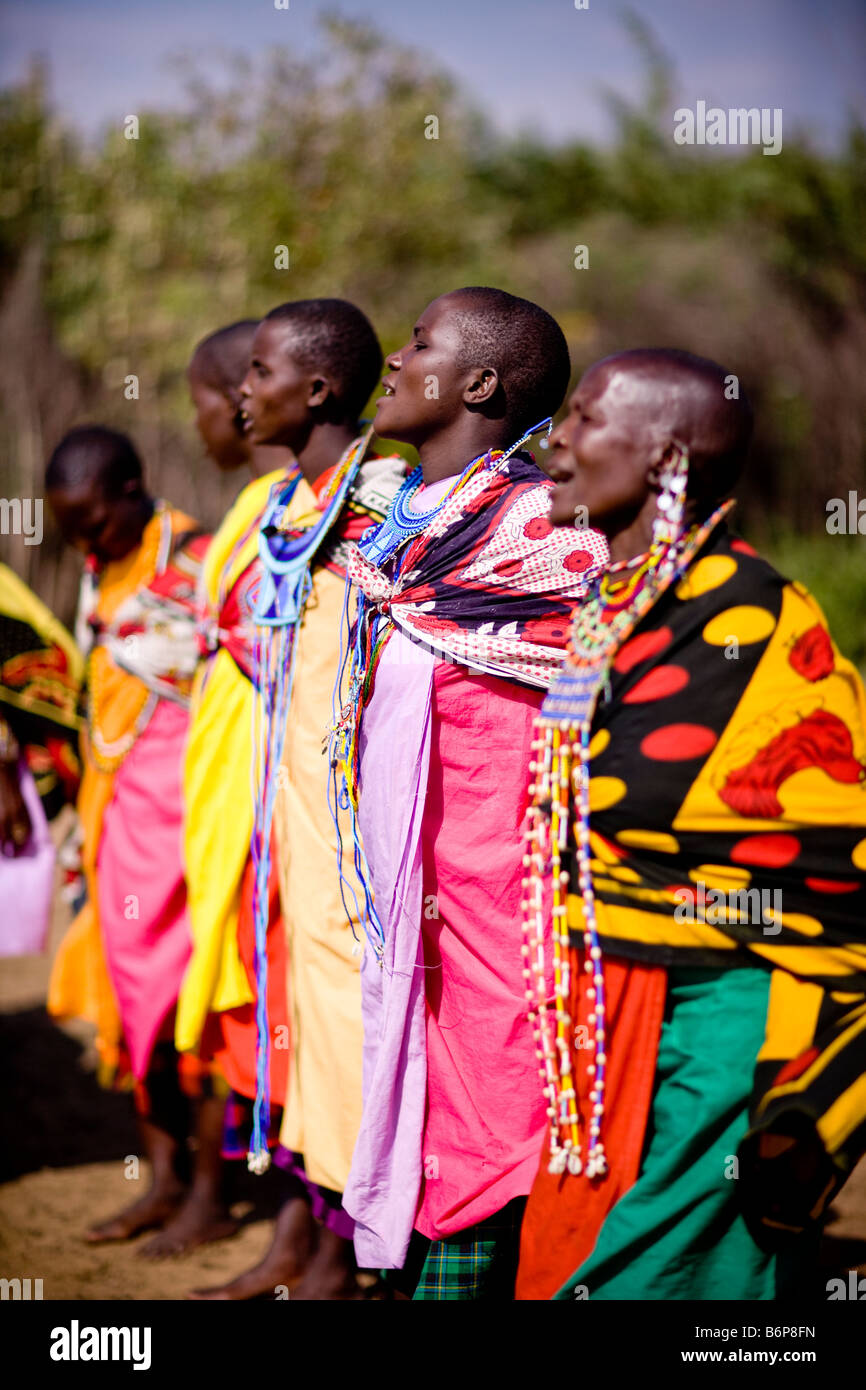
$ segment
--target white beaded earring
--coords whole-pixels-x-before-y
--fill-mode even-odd
[[[679,537],[683,529],[689,464],[688,449],[675,441],[675,452],[660,470],[659,479],[661,490],[658,500],[656,517],[653,522],[653,546],[671,545]]]

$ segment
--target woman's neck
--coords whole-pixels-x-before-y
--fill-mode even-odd
[[[358,427],[347,424],[323,424],[314,426],[307,436],[305,442],[295,450],[294,455],[305,479],[311,485],[326,471],[337,463],[358,435]]]
[[[658,497],[656,493],[651,493],[638,514],[618,531],[608,536],[611,563],[621,564],[640,559],[654,545],[653,527],[658,515]],[[693,525],[696,518],[696,509],[694,503],[689,501],[686,506],[682,524],[683,531]]]
[[[287,470],[294,462],[294,456],[291,450],[283,446],[263,445],[253,445],[248,462],[249,471],[253,479],[257,479],[282,468]]]
[[[458,428],[447,428],[417,446],[424,484],[428,485],[459,474],[475,459],[491,451],[507,447],[501,422],[493,422],[477,417],[471,417],[468,423],[461,420]]]

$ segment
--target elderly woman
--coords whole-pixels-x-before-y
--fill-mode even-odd
[[[549,1146],[530,1196],[523,1231],[517,1298],[664,1299],[771,1299],[799,1289],[814,1257],[820,1217],[866,1147],[866,949],[862,928],[866,888],[866,702],[861,681],[833,644],[815,601],[728,532],[726,518],[749,440],[752,416],[735,380],[717,365],[678,351],[640,350],[605,359],[586,371],[552,440],[553,523],[599,527],[609,539],[612,564],[577,613],[567,660],[537,723],[527,830],[524,973],[550,1127]],[[555,940],[545,951],[543,928],[551,900]]]

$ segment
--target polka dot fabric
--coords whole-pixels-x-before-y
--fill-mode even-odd
[[[378,569],[355,549],[348,558],[349,576],[391,622],[444,657],[477,670],[541,688],[547,687],[561,666],[574,607],[609,557],[605,537],[591,529],[553,528],[549,519],[552,483],[527,454],[513,455],[505,465],[481,467],[447,502],[425,531],[407,546],[398,577],[394,578],[390,568]]]
[[[825,1154],[824,1193],[810,1192],[817,1209],[866,1148],[866,737],[866,697],[859,676],[834,645],[816,603],[800,585],[787,582],[721,522],[703,542],[613,657],[608,698],[600,700],[592,723],[589,774],[595,913],[602,952],[657,965],[719,968],[758,963],[773,972],[772,1000],[765,1044],[757,1064],[751,1135],[742,1152],[749,1157],[765,1129],[788,1134],[808,1115]],[[568,904],[572,949],[579,952],[585,923],[573,852]]]
[[[633,888],[622,875],[602,874],[596,886],[602,934],[606,923],[618,951],[648,959],[682,953],[696,963],[713,964],[732,947],[749,945],[769,961],[782,958],[795,970],[803,936],[794,919],[798,913],[819,921],[821,941],[835,954],[823,962],[801,957],[811,978],[833,979],[840,968],[866,987],[866,941],[851,953],[857,936],[866,938],[866,856],[858,848],[866,828],[866,735],[860,680],[836,650],[813,600],[802,588],[788,583],[721,524],[613,657],[609,700],[595,712],[590,782],[593,830],[630,851],[623,864],[638,875]],[[750,887],[783,895],[781,929],[768,936],[759,924],[733,920],[703,934],[697,922],[676,930],[674,889],[707,864],[747,867]],[[859,922],[852,921],[853,902],[861,904]]]

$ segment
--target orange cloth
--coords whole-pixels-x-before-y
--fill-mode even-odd
[[[58,948],[49,982],[47,1010],[54,1017],[79,1017],[97,1025],[96,1045],[104,1072],[117,1066],[121,1036],[120,1017],[106,962],[98,920],[96,870],[104,813],[112,798],[115,772],[98,767],[86,730],[82,734],[82,761],[84,769],[77,805],[83,835],[82,862],[89,897]],[[131,732],[146,703],[149,694],[142,681],[118,667],[104,647],[94,647],[87,660],[87,695],[99,732],[106,744],[122,740]],[[157,510],[145,528],[139,545],[123,559],[107,564],[100,575],[96,612],[99,619],[108,623],[124,602],[152,582],[156,574],[162,521]],[[170,508],[172,535],[181,535],[197,529],[197,523],[186,514]]]
[[[274,854],[269,889],[269,916],[267,950],[268,971],[267,1012],[270,1035],[270,1095],[273,1106],[284,1107],[289,1066],[287,991],[287,957],[285,933],[280,908],[278,871]],[[256,1004],[252,1002],[207,1015],[201,1049],[201,1059],[213,1061],[231,1088],[239,1094],[251,1099],[256,1097],[256,1051],[257,1043]],[[253,993],[257,992],[255,969],[255,932],[253,916],[254,865],[251,858],[247,861],[241,886],[238,923],[238,950]]]
[[[518,1301],[550,1300],[592,1252],[609,1211],[637,1180],[651,1107],[658,1046],[666,995],[666,970],[607,956],[604,966],[608,1037],[604,1142],[610,1170],[604,1180],[591,1182],[584,1176],[549,1174],[547,1145],[525,1209],[515,1296]],[[585,1070],[593,1052],[571,1048],[582,1114],[587,1114],[590,1080]],[[582,1019],[578,1012],[579,986],[584,954],[571,950],[571,1011],[579,1038]]]

